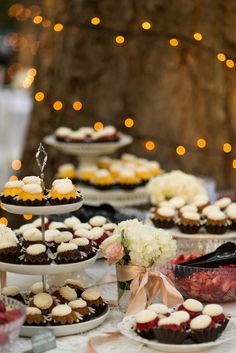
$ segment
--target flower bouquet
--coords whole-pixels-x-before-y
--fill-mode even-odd
[[[159,290],[160,290],[163,301],[170,306],[176,305],[182,301],[182,297],[169,280],[159,272],[155,272],[153,268],[166,262],[174,257],[176,253],[176,242],[169,233],[161,229],[157,229],[148,225],[145,225],[136,219],[122,222],[116,228],[112,236],[105,240],[101,247],[104,255],[107,259],[109,264],[116,263],[118,290],[118,299],[120,307],[124,312],[128,305],[127,314],[133,313],[143,309],[150,304]]]

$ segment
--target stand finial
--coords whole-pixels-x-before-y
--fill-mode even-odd
[[[43,143],[40,143],[37,151],[36,155],[35,155],[38,166],[40,170],[40,177],[44,182],[44,169],[46,165],[48,157],[48,156],[44,147],[42,144]],[[40,160],[41,154],[44,155],[42,162]]]

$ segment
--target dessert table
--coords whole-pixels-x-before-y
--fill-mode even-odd
[[[55,339],[58,347],[49,351],[52,353],[63,353],[67,352],[74,353],[86,353],[87,342],[89,338],[108,332],[115,331],[119,322],[122,319],[123,315],[117,307],[113,307],[108,318],[102,325],[97,328],[82,334],[64,337]],[[104,343],[95,346],[98,353],[116,353],[125,352],[134,353],[138,352],[147,353],[159,352],[132,341],[123,336],[113,341],[106,341],[106,337],[104,335]],[[115,274],[115,270],[114,266],[108,266],[102,258],[88,269],[86,269],[87,282],[89,286],[95,285],[107,281],[111,276]],[[8,281],[9,285],[14,285],[18,286],[22,289],[26,289],[35,282],[41,280],[41,276],[20,276],[17,274],[8,274]],[[31,348],[31,339],[19,337],[11,352],[18,353],[23,353],[29,351]],[[109,300],[116,300],[116,283],[112,282],[100,286],[103,297]],[[231,353],[235,352],[236,338],[235,339],[227,342],[220,346],[215,347],[211,350],[215,353],[222,353],[224,352]],[[48,279],[50,284],[63,282],[65,278],[69,278],[69,275],[60,275],[58,276],[52,276]],[[230,311],[232,315],[236,316],[236,307],[234,303],[225,305],[225,310]],[[85,274],[80,278],[83,284]],[[76,274],[71,274],[74,278],[76,278]]]

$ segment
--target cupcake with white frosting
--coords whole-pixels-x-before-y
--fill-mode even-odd
[[[185,212],[197,212],[197,207],[193,205],[185,205],[179,209],[179,213],[180,217],[182,213],[183,214]]]
[[[72,203],[79,202],[77,201],[81,200],[81,196],[79,192],[75,187],[71,181],[66,181],[63,179],[60,180],[62,181],[55,184],[52,187],[49,194],[49,201],[52,205],[56,205]]]
[[[89,239],[81,237],[78,237],[71,240],[70,239],[70,243],[73,243],[77,245],[78,246],[78,250],[82,252],[84,256],[84,257],[89,258],[93,257],[96,253],[96,251],[93,247],[91,241],[89,241]]]
[[[65,304],[62,304],[58,305],[53,308],[51,313],[52,317],[52,324],[55,325],[60,325],[73,324],[79,321],[76,314],[71,308],[69,305]]]
[[[17,242],[13,240],[8,240],[0,242],[0,261],[2,262],[17,263],[19,262],[19,258],[20,250],[19,246]]]
[[[29,296],[31,297],[37,294],[45,292],[44,291],[43,282],[39,281],[40,282],[35,282],[31,287]],[[46,285],[46,291],[49,291],[49,286],[47,282]]]
[[[232,202],[230,198],[228,197],[224,197],[219,199],[215,202],[215,205],[219,207],[220,209],[220,210],[224,211]]]
[[[24,185],[23,181],[19,180],[14,180],[16,181],[9,181],[5,183],[3,191],[1,195],[1,202],[8,204],[14,204],[16,203],[16,199],[15,198],[21,193],[23,185]]]
[[[75,313],[76,313],[80,320],[81,320],[85,321],[90,319],[95,312],[93,308],[88,307],[87,302],[81,298],[74,300],[69,302],[68,304]]]
[[[26,310],[26,316],[24,324],[24,326],[42,326],[46,325],[47,322],[45,317],[42,315],[42,311],[39,308],[35,307],[27,307]]]
[[[236,208],[232,207],[230,209],[229,207],[226,211],[226,213],[230,221],[230,226],[229,226],[231,230],[236,230]]]
[[[153,331],[155,337],[160,343],[173,344],[179,344],[183,343],[186,338],[187,338],[188,334],[184,328],[182,326],[179,320],[178,319],[171,316],[165,318],[161,318],[158,322],[157,329],[156,327]]]
[[[143,310],[136,314],[135,319],[136,323],[135,330],[138,335],[144,338],[150,339],[154,339],[155,338],[153,330],[154,329],[156,328],[159,320],[157,313],[153,310],[147,309],[148,310]]]
[[[37,228],[37,229],[42,230],[42,218],[40,217],[36,219],[31,223]],[[46,229],[48,229],[49,221],[47,217],[44,217],[45,230]]]
[[[53,298],[50,294],[46,293],[39,293],[30,298],[29,302],[29,306],[31,307],[35,307],[39,309],[40,309],[43,314],[49,314],[55,305],[55,302]]]
[[[70,243],[62,243],[57,247],[57,251],[55,261],[58,264],[62,264],[73,263],[78,262],[82,260],[80,250],[79,252],[78,247],[76,244]]]
[[[104,190],[108,190],[112,188],[114,183],[113,180],[113,178],[111,174],[108,170],[104,169],[98,169],[94,174],[90,181],[92,186],[96,187],[98,189]]]
[[[176,214],[176,212],[174,208],[168,206],[164,206],[156,209],[151,216],[151,219],[153,223],[156,227],[161,228],[168,229],[173,227],[175,223],[174,221]]]
[[[198,212],[202,212],[204,208],[210,204],[208,196],[204,194],[198,194],[200,195],[196,195],[193,200],[192,205],[196,206],[198,210]]]
[[[59,230],[60,231],[68,231],[68,227],[62,222],[54,221],[52,221],[49,225],[48,229],[50,230],[55,229]]]
[[[35,245],[31,245],[26,248],[24,258],[23,257],[23,262],[24,264],[33,265],[47,265],[51,263],[53,259],[49,258],[46,247],[44,244],[33,244]]]
[[[24,184],[37,184],[41,186],[42,182],[41,178],[37,176],[27,176],[22,179],[22,180]]]
[[[227,230],[229,227],[229,223],[227,217],[225,213],[221,211],[211,211],[213,212],[209,212],[206,219],[205,227],[208,233],[213,234],[224,234]]]
[[[106,309],[107,305],[102,298],[98,289],[96,288],[90,288],[86,290],[81,294],[82,299],[84,299],[87,303],[88,306],[93,308],[95,311],[93,315],[93,316],[97,316],[101,314]]]
[[[182,213],[177,223],[178,227],[182,233],[191,234],[197,234],[201,226],[201,219],[200,214],[196,212],[186,211]]]
[[[185,330],[189,329],[190,321],[190,315],[187,311],[181,310],[174,312],[169,316],[172,318],[177,319],[180,323],[180,324]]]
[[[168,307],[166,305],[157,303],[155,303],[150,305],[149,305],[147,309],[155,311],[158,316],[159,319],[163,317],[168,317],[170,315],[170,311]]]
[[[24,304],[25,302],[23,297],[20,292],[20,289],[16,286],[5,286],[7,287],[3,287],[1,291],[1,295],[5,296],[9,298],[12,298],[21,302]]]
[[[209,315],[215,323],[220,325],[222,331],[225,329],[229,321],[230,317],[230,316],[225,314],[221,305],[217,304],[209,304],[204,307],[203,312],[204,315]]]
[[[70,128],[66,127],[65,127],[61,126],[63,127],[59,127],[55,130],[54,134],[57,141],[62,142],[68,142],[69,138],[70,133],[71,135],[72,130]]]
[[[58,245],[55,241],[55,240],[59,235],[60,237],[61,232],[57,229],[49,229],[45,231],[45,241],[48,248],[53,252],[55,252]]]
[[[115,142],[119,140],[119,134],[117,130],[114,126],[105,126],[104,128],[98,131],[95,131],[92,136],[92,141],[95,142]]]
[[[91,217],[89,220],[89,224],[93,227],[102,227],[107,221],[106,217],[102,216],[93,216],[95,217]]]
[[[193,299],[188,299],[183,302],[183,303],[178,306],[177,310],[186,311],[189,313],[191,319],[196,317],[202,314],[203,306],[201,302],[197,300]]]
[[[198,316],[191,320],[190,325],[190,336],[195,342],[199,343],[215,341],[218,338],[222,331],[221,332],[220,326],[215,323],[209,315],[204,314]]]
[[[0,243],[2,242],[9,241],[18,242],[18,240],[14,231],[10,228],[5,225],[1,224],[0,225]]]
[[[78,180],[77,171],[74,165],[70,163],[66,163],[58,167],[57,173],[56,176],[58,179],[63,178],[68,178],[72,180],[73,182],[77,182]]]
[[[169,201],[170,206],[173,207],[178,210],[184,206],[186,202],[185,201],[183,198],[178,196],[177,198],[177,196],[172,198]]]
[[[31,228],[25,231],[24,231],[22,236],[23,238],[23,246],[28,247],[30,245],[43,243],[42,240],[42,233],[39,229],[35,228]]]
[[[64,304],[77,299],[77,295],[76,290],[68,286],[64,286],[53,292],[53,296],[62,304]]]
[[[80,219],[74,216],[70,216],[72,217],[68,217],[64,219],[64,223],[69,230],[73,232],[81,222],[82,221],[78,220]]]
[[[41,186],[41,185],[34,183],[28,183],[23,185],[22,190],[17,198],[17,205],[30,206],[42,206],[46,204],[46,199],[44,195],[44,192]]]
[[[204,219],[205,216],[206,218],[208,214],[212,212],[216,212],[220,211],[220,208],[218,206],[214,205],[210,205],[206,206],[202,211],[202,215]]]
[[[64,284],[64,286],[68,286],[72,288],[76,291],[78,297],[80,297],[83,291],[85,290],[80,282],[81,281],[79,281],[75,279],[67,279]]]

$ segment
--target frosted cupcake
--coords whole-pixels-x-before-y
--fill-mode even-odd
[[[64,286],[68,286],[72,288],[76,291],[78,297],[80,297],[83,291],[85,290],[79,281],[75,279],[67,279],[64,284]]]
[[[200,214],[199,214],[196,212],[183,212],[179,219],[177,223],[179,228],[182,233],[191,234],[197,234],[201,226],[201,221]]]
[[[181,311],[177,311],[171,314],[170,317],[178,320],[183,329],[185,330],[189,329],[190,321],[190,315],[187,311],[183,311],[179,310]]]
[[[222,331],[225,329],[229,321],[230,317],[225,315],[222,306],[218,304],[209,304],[205,306],[203,310],[203,314],[206,315],[210,316],[215,323],[220,325]]]
[[[154,328],[156,328],[158,323],[159,319],[155,311],[147,309],[148,310],[143,310],[138,313],[135,318],[136,320],[136,325],[135,330],[138,335],[142,337],[147,339],[151,339],[151,340],[155,338],[153,331]]]
[[[52,310],[51,314],[52,318],[52,324],[55,325],[63,325],[72,324],[78,322],[77,316],[72,310],[70,306],[66,304],[62,304],[55,306]]]
[[[219,199],[215,202],[215,205],[219,207],[220,209],[220,210],[224,211],[231,203],[232,202],[230,198],[228,197],[224,197]]]
[[[55,252],[58,245],[55,241],[56,238],[60,235],[60,231],[56,229],[49,229],[45,231],[45,241],[48,248],[53,252]]]
[[[56,256],[55,261],[57,264],[61,264],[72,263],[81,261],[81,255],[77,245],[76,244],[68,243],[61,243],[57,248],[57,252]]]
[[[157,208],[153,214],[152,213],[151,219],[153,223],[156,227],[161,228],[168,229],[173,227],[174,225],[174,221],[176,213],[174,209],[170,207],[164,206],[166,207],[161,207]]]
[[[106,309],[107,305],[102,298],[98,289],[94,288],[90,288],[86,290],[81,294],[82,299],[84,299],[87,303],[88,306],[93,308],[95,311],[93,315],[93,316],[97,316],[101,314]]]
[[[46,325],[47,322],[45,318],[42,314],[42,311],[39,309],[35,307],[27,307],[26,310],[26,316],[25,320],[24,325],[37,326],[42,326]]]
[[[28,247],[29,245],[38,244],[42,243],[42,233],[39,229],[35,228],[31,228],[25,231],[24,231],[22,236],[23,238],[23,245],[24,247]]]
[[[232,230],[236,230],[236,208],[229,208],[226,212],[227,215],[230,221],[230,229]]]
[[[186,311],[189,313],[191,319],[196,317],[202,314],[203,306],[201,302],[197,300],[193,299],[188,299],[184,301],[183,304],[180,305],[177,310]]]
[[[44,196],[43,190],[41,186],[37,184],[27,184],[22,187],[22,191],[17,198],[17,203],[15,204],[26,206],[42,206],[46,204],[46,200]]]
[[[63,231],[61,232],[56,236],[55,236],[54,240],[56,245],[58,246],[59,245],[62,243],[67,243],[71,240],[73,239],[73,234],[71,232],[67,231]]]
[[[206,220],[205,227],[208,233],[215,234],[224,234],[227,230],[229,226],[229,223],[227,218],[224,212],[220,211],[214,211],[209,213],[208,214]]]
[[[68,303],[68,304],[71,308],[77,315],[80,320],[86,321],[90,319],[94,313],[94,309],[88,307],[87,302],[81,298],[80,299],[74,300]]]
[[[50,223],[48,229],[51,230],[55,229],[59,231],[68,231],[68,227],[62,222],[58,222],[54,221]]]
[[[14,286],[7,286],[1,289],[1,295],[6,296],[9,298],[12,298],[21,302],[24,304],[25,302],[23,297],[20,292],[20,289],[18,287]]]
[[[40,177],[36,176],[27,176],[22,179],[22,180],[24,184],[36,184],[41,186],[42,184],[42,179],[41,181]]]
[[[18,180],[16,181],[8,181],[4,186],[3,192],[1,196],[1,202],[8,204],[15,204],[15,197],[19,195],[21,193],[23,185],[24,185],[22,181]]]
[[[95,216],[89,219],[89,224],[93,227],[102,227],[107,221],[106,217],[102,216]]]
[[[140,180],[136,175],[135,171],[131,169],[122,169],[119,173],[117,177],[117,181],[121,188],[128,190],[131,190],[140,185]]]
[[[55,184],[52,188],[49,195],[49,201],[52,205],[56,205],[72,203],[78,202],[81,198],[80,194],[76,189],[72,182],[64,181],[64,179],[62,179],[62,181]]]
[[[216,212],[220,211],[220,208],[218,206],[214,205],[209,205],[205,207],[202,211],[202,216],[207,217],[208,214],[212,212]]]
[[[40,216],[39,218],[35,219],[32,223],[34,226],[36,228],[40,230],[42,229],[42,220]],[[48,229],[49,221],[47,217],[45,217],[44,220],[45,225],[45,229]]]
[[[77,217],[73,216],[69,217],[68,217],[64,220],[64,224],[68,227],[69,230],[73,232],[81,222],[80,221]]]
[[[54,292],[53,294],[61,304],[64,304],[77,299],[77,295],[76,290],[68,286],[64,286]]]
[[[51,257],[50,259],[47,252],[46,246],[42,244],[33,244],[35,245],[31,245],[26,248],[25,255],[23,261],[24,264],[33,265],[46,265],[51,263],[52,261]]]
[[[140,166],[136,168],[136,173],[137,177],[141,180],[142,184],[146,184],[152,176],[152,171],[146,166]]]
[[[73,131],[70,128],[66,127],[60,127],[56,129],[54,133],[56,140],[60,142],[68,142],[68,138],[70,134]]]
[[[110,189],[113,185],[113,179],[109,171],[105,169],[100,169],[95,172],[93,177],[91,179],[91,185],[95,186],[97,188],[102,190],[106,190]]]
[[[179,344],[183,343],[183,342],[188,335],[188,334],[181,325],[179,320],[170,316],[170,317],[159,319],[157,328],[153,330],[155,336],[160,343],[175,344]]]
[[[31,287],[29,296],[31,297],[37,294],[42,293],[44,292],[43,283],[44,282],[35,282]],[[46,291],[48,291],[49,290],[49,286],[46,282]]]
[[[12,229],[2,224],[0,224],[0,244],[1,242],[10,241],[16,242],[18,241],[15,233]]]
[[[50,294],[46,293],[39,293],[37,294],[29,300],[29,306],[38,308],[39,309],[42,311],[42,314],[49,314],[55,305],[53,298]]]
[[[80,252],[82,252],[83,257],[88,258],[89,258],[93,257],[96,253],[96,252],[93,248],[91,243],[87,238],[77,237],[79,238],[75,238],[71,240],[70,239],[70,243],[73,243],[77,245]]]
[[[90,235],[89,239],[93,241],[99,246],[101,245],[101,243],[109,236],[104,232],[103,228],[99,227],[95,227],[93,228],[89,231]]]
[[[175,208],[179,210],[181,208],[185,205],[185,200],[181,197],[174,197],[170,199],[169,202],[170,206]]]
[[[0,242],[0,260],[1,262],[18,263],[19,261],[19,257],[20,251],[19,246],[16,241],[12,241],[6,241]]]
[[[90,180],[93,178],[95,173],[98,169],[94,166],[87,166],[79,169],[79,173],[78,174],[80,182],[85,183],[83,184],[88,185],[90,184]]]
[[[61,178],[68,178],[72,180],[72,181],[76,181],[78,180],[77,171],[73,164],[69,163],[65,164],[64,164],[58,167],[58,171],[57,172],[56,177],[60,179]]]
[[[198,211],[198,212],[202,212],[204,208],[210,204],[208,196],[204,194],[199,194],[201,195],[196,195],[192,203],[193,205],[197,207]]]
[[[153,304],[149,305],[147,309],[152,310],[158,315],[158,318],[167,317],[171,314],[170,313],[169,309],[166,305],[162,304]]]
[[[92,140],[94,142],[115,142],[119,140],[119,134],[117,130],[114,126],[107,126],[102,129],[93,133]]]
[[[179,215],[183,214],[185,212],[197,212],[197,207],[193,205],[186,205],[182,207],[179,209]]]
[[[210,316],[206,315],[201,315],[191,320],[190,325],[190,336],[195,342],[199,343],[215,341],[219,336],[221,334],[221,330],[219,326],[214,322]]]

